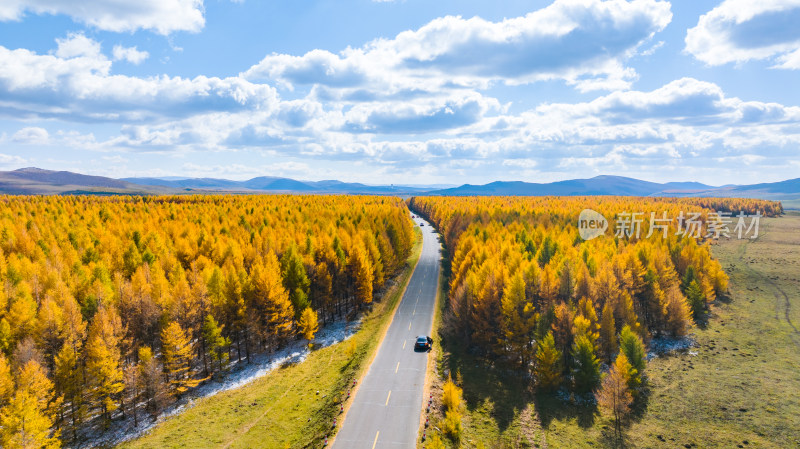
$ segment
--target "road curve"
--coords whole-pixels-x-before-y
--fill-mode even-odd
[[[429,223],[417,218],[417,224],[422,223],[423,246],[417,267],[413,273],[405,293],[398,307],[385,337],[349,408],[342,426],[336,437],[332,447],[338,449],[414,448],[419,427],[428,354],[424,352],[415,352],[413,347],[417,335],[430,335],[439,275],[441,249],[437,235]]]

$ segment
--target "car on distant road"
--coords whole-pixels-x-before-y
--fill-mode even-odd
[[[428,351],[430,350],[433,342],[432,338],[427,336],[418,336],[415,343],[414,348],[415,350]]]
[[[421,222],[419,225],[422,227],[423,225],[424,227],[424,223]]]

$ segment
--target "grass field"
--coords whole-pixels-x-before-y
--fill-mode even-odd
[[[529,388],[529,381],[500,368],[490,368],[485,361],[468,355],[451,340],[445,346],[440,372],[461,370],[466,406],[461,447],[512,448],[588,448],[621,446],[634,448],[719,447],[777,448],[800,447],[800,276],[800,214],[790,213],[783,217],[763,220],[758,240],[724,240],[712,250],[730,277],[730,296],[714,303],[708,326],[692,330],[697,343],[692,349],[651,360],[648,366],[649,393],[626,428],[624,441],[620,444],[612,438],[612,424],[592,407],[571,405],[549,395],[534,395]]]
[[[239,389],[228,391],[200,401],[180,415],[168,419],[142,437],[119,446],[126,449],[143,448],[321,448],[324,437],[331,433],[333,417],[340,419],[339,408],[343,392],[367,367],[385,331],[419,257],[422,239],[416,228],[417,242],[406,267],[397,282],[363,319],[362,328],[347,341],[312,352],[304,362],[283,367]]]

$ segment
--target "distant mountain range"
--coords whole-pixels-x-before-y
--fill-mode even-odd
[[[532,183],[517,181],[512,182],[498,181],[483,185],[473,185],[467,184],[454,188],[438,190],[430,193],[445,195],[526,195],[531,196],[554,195],[566,196],[579,195],[612,195],[649,196],[672,192],[706,191],[717,189],[716,187],[694,182],[672,182],[662,184],[624,177],[603,175],[587,179],[579,179],[560,181],[549,183]]]
[[[696,182],[679,182],[657,183],[619,176],[597,176],[592,178],[568,180],[549,183],[539,183],[498,181],[482,185],[465,184],[457,187],[440,186],[388,185],[370,185],[333,180],[319,181],[301,181],[288,178],[263,176],[241,181],[213,178],[187,178],[177,177],[155,178],[127,178],[119,179],[86,175],[65,171],[53,171],[36,168],[24,168],[12,171],[0,172],[0,193],[11,194],[132,194],[241,193],[301,193],[399,195],[562,195],[694,196],[763,198],[781,200],[800,207],[800,178],[778,182],[747,185],[712,186]]]
[[[124,178],[120,180],[138,185],[167,187],[185,190],[196,190],[250,192],[280,192],[303,193],[340,193],[363,194],[410,194],[430,191],[435,186],[374,186],[357,183],[347,183],[335,180],[313,181],[300,181],[288,178],[263,176],[244,181],[236,181],[213,178],[184,178],[180,179],[156,178]]]
[[[149,194],[168,193],[162,188],[148,188],[121,180],[106,177],[85,175],[66,171],[53,171],[36,168],[24,168],[5,172],[0,171],[0,193],[9,194],[48,194],[89,193],[124,194]]]

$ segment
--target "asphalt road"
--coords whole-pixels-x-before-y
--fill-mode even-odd
[[[414,343],[418,335],[430,335],[440,266],[440,246],[437,235],[427,221],[421,229],[423,236],[423,246],[419,261],[384,339],[379,348],[375,358],[363,380],[345,417],[342,428],[338,433],[332,447],[338,449],[414,448],[419,428],[428,353],[414,351]],[[416,218],[417,224],[425,221]]]

